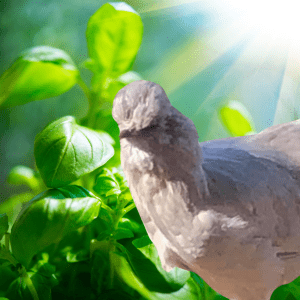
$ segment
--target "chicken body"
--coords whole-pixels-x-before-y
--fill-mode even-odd
[[[192,121],[183,115],[172,106],[162,88],[157,84],[146,81],[136,81],[121,89],[114,100],[113,115],[120,128],[121,156],[122,167],[135,203],[149,235],[157,249],[164,269],[168,271],[176,266],[196,273],[206,281],[213,289],[231,300],[246,300],[269,299],[274,289],[297,278],[300,274],[300,157],[297,144],[300,139],[300,122],[296,121],[271,127],[258,134],[245,137],[223,139],[199,143],[197,131]]]

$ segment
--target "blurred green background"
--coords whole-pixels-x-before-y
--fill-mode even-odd
[[[198,130],[201,141],[229,136],[219,121],[217,111],[219,106],[230,100],[238,100],[243,103],[252,116],[257,132],[276,123],[287,122],[298,118],[299,107],[298,102],[298,75],[290,70],[289,66],[300,66],[290,60],[286,49],[277,47],[276,42],[266,41],[254,32],[248,32],[233,24],[237,17],[229,8],[219,11],[208,1],[156,1],[152,0],[142,1],[124,1],[132,6],[141,16],[144,26],[144,35],[142,44],[133,68],[137,72],[145,79],[158,83],[164,88],[174,106],[184,114],[193,120]],[[0,32],[0,73],[2,74],[22,51],[28,48],[41,45],[46,45],[62,49],[68,53],[79,67],[84,80],[88,85],[91,78],[91,72],[82,68],[81,64],[88,57],[85,34],[88,18],[107,1],[91,0],[86,1],[76,0],[55,1],[51,0],[41,1],[7,0],[1,1]],[[77,86],[61,96],[10,108],[0,110],[0,203],[10,196],[26,189],[6,184],[6,178],[10,169],[16,165],[34,166],[33,146],[35,135],[43,129],[47,123],[65,115],[72,115],[80,119],[87,113],[88,103],[81,89]]]

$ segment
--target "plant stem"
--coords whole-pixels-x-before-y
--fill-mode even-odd
[[[89,103],[89,107],[88,112],[85,118],[87,119],[87,123],[88,127],[93,128],[95,120],[95,107],[96,97],[95,93],[91,91],[79,75],[76,83],[80,86],[87,98]]]
[[[39,300],[39,297],[31,279],[28,275],[24,266],[23,265],[20,271],[19,269],[19,273],[22,280],[23,279],[29,290],[34,300]]]
[[[9,246],[10,248],[10,242],[9,244],[10,238],[10,234],[9,233],[5,233],[5,247],[7,251],[10,251]]]
[[[82,89],[84,93],[89,101],[90,105],[91,105],[90,101],[91,99],[90,90],[86,84],[85,83],[80,76],[78,76],[77,83]]]
[[[133,209],[134,207],[135,209],[135,203],[132,203],[123,209],[122,210],[122,217],[127,213]]]
[[[7,233],[5,235],[5,248],[6,249],[2,250],[1,255],[2,253],[2,258],[6,259],[7,260],[12,264],[15,266],[19,263],[18,262],[12,255],[9,249],[10,247],[9,239],[10,235],[11,234]]]

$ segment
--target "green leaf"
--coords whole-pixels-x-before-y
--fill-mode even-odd
[[[98,132],[88,128],[81,126],[77,124],[74,117],[70,116],[66,116],[51,123],[40,133],[36,137],[34,145],[34,153],[37,167],[46,186],[51,187],[62,187],[75,181],[82,176],[95,170],[107,162],[114,154],[114,150],[112,146],[103,140]]]
[[[113,167],[112,170],[106,169],[108,168],[103,168],[99,174],[97,175],[95,184],[93,188],[100,196],[108,198],[109,203],[113,203],[117,202],[118,208],[121,209],[125,207],[131,200],[132,202],[132,197],[128,187],[128,185],[124,177],[124,174],[121,168],[117,168]]]
[[[11,230],[11,243],[12,251],[17,260],[27,268],[33,256],[46,247],[54,243],[58,243],[66,234],[90,223],[99,215],[100,203],[99,199],[95,198],[93,194],[81,187],[77,186],[67,186],[69,187],[48,190],[36,196],[24,206],[13,226]]]
[[[39,300],[47,300],[51,299],[51,288],[56,284],[53,280],[53,279],[34,272],[27,272],[27,273],[33,284],[38,294]],[[19,300],[29,300],[33,299],[31,294],[25,282],[22,278],[17,278],[11,283],[7,292],[7,293],[4,295],[10,299]]]
[[[115,140],[106,132],[102,130],[96,130],[103,141],[109,144],[113,145],[115,144]]]
[[[161,300],[183,300],[187,299],[191,300],[206,299],[201,297],[201,292],[199,287],[191,277],[186,281],[186,282],[182,288],[177,291],[168,294],[164,293],[153,293],[153,298],[150,299]]]
[[[86,35],[88,45],[89,55],[97,67],[91,67],[91,63],[88,64],[91,69],[97,69],[99,73],[104,73],[111,78],[115,78],[131,69],[136,56],[141,44],[143,32],[143,24],[141,19],[137,12],[132,9],[129,5],[123,2],[117,2],[113,3],[105,3],[89,20],[87,28]]]
[[[137,298],[130,295],[124,291],[120,290],[109,290],[100,295],[102,300],[114,300],[118,299],[127,300],[137,300]]]
[[[16,273],[11,270],[11,266],[2,266],[4,265],[0,266],[0,279],[1,277],[0,284],[0,296],[4,296],[5,292],[8,290],[9,286],[13,280],[17,278],[17,277]],[[11,300],[13,299],[11,297],[10,299],[8,298],[0,297],[0,300],[4,299]]]
[[[114,221],[111,213],[105,206],[101,206],[101,209],[99,214],[99,218],[96,219],[94,223],[99,223],[96,225],[100,225],[99,227],[105,226],[107,229],[112,230],[111,228],[113,227]],[[98,220],[99,219],[101,220]]]
[[[15,61],[8,70],[5,71],[0,78],[0,106],[6,107],[10,106],[21,105],[29,102],[57,96],[67,91],[76,84],[79,71],[68,54],[61,50],[47,46],[39,46],[24,51]]]
[[[107,168],[103,168],[96,178],[96,182],[94,187],[92,188],[100,195],[102,195],[107,197],[109,192],[112,191],[112,194],[120,194],[121,192],[120,187],[118,182],[111,171]]]
[[[138,264],[135,265],[135,269],[138,273],[142,275],[142,272],[154,272],[150,267],[148,260],[150,260],[156,267],[158,275],[156,277],[157,279],[159,275],[163,277],[163,280],[161,280],[162,286],[166,290],[166,284],[162,284],[164,280],[168,285],[168,289],[173,291],[177,291],[178,289],[182,288],[190,276],[190,274],[188,271],[175,267],[170,272],[166,272],[162,267],[158,253],[153,243],[149,243],[150,239],[147,235],[143,237],[138,239],[137,239],[132,242],[135,247],[144,255],[147,260],[142,261]]]
[[[9,226],[8,221],[8,217],[5,212],[4,214],[0,214],[0,241],[8,230]]]
[[[99,241],[103,241],[110,237],[112,237],[113,233],[112,235],[113,230],[111,229],[106,230],[101,232],[100,233],[97,237],[98,242]]]
[[[67,262],[73,263],[83,261],[85,261],[89,259],[89,254],[87,250],[83,249],[82,250],[74,252],[72,251],[68,251],[66,257]]]
[[[288,284],[286,284],[282,285],[275,289],[270,299],[271,300],[277,300],[286,299],[290,300],[295,299],[299,299],[300,295],[300,276],[293,281]]]
[[[200,288],[201,294],[203,299],[204,299],[225,300],[229,298],[226,298],[220,294],[214,291],[199,275],[195,273],[191,272],[191,277],[197,284]]]
[[[114,238],[117,240],[121,239],[134,237],[134,236],[133,232],[129,229],[125,228],[118,228],[114,233]]]
[[[14,195],[0,204],[0,213],[6,213],[8,217],[9,223],[10,224],[12,225],[17,217],[23,204],[29,201],[34,197],[34,193],[25,192],[27,193],[23,193],[15,195]]]
[[[25,166],[19,165],[20,166],[16,166],[12,169],[11,170],[7,179],[8,183],[18,185],[26,185],[33,189],[37,188],[39,185],[39,181],[34,170],[30,168]]]
[[[132,269],[129,263],[124,256],[121,255],[115,252],[110,252],[111,260],[111,264],[110,268],[112,268],[114,272],[116,277],[122,282],[123,282],[140,293],[141,295],[147,299],[153,299],[155,298],[151,298],[151,293],[145,286]]]
[[[111,102],[113,102],[114,99],[119,90],[126,86],[128,84],[135,81],[144,79],[138,74],[139,73],[132,71],[127,72],[121,75],[117,78],[116,79],[112,78],[107,78],[103,88],[101,91],[101,96]]]
[[[131,265],[133,261],[128,262],[128,261],[124,256],[119,254],[115,252],[110,253],[112,259],[111,260],[112,262],[111,267],[113,267],[115,273],[119,280],[124,282],[130,287],[140,293],[145,299],[154,300],[164,300],[162,299],[172,300],[176,299],[181,300],[189,299],[193,300],[197,300],[202,299],[200,289],[196,283],[190,276],[190,272],[183,270],[181,270],[187,274],[183,275],[180,280],[181,284],[184,280],[184,284],[175,290],[171,291],[170,288],[167,292],[162,285],[162,278],[160,274],[154,272],[155,267],[152,263],[152,268],[150,268],[151,264],[148,259],[137,259],[136,264],[141,264],[140,269],[143,269],[144,265],[143,262],[147,261],[149,265],[145,271],[144,269],[144,275],[143,279],[139,276],[141,275],[136,272],[136,268],[132,269]],[[156,292],[149,290],[148,286],[150,281],[154,282],[153,283],[153,289],[162,289],[166,291],[163,292]]]
[[[146,233],[144,225],[134,221],[127,218],[122,218],[118,224],[119,228],[124,228],[128,229],[133,232],[139,234]],[[149,242],[150,243],[152,243],[151,240],[150,240],[148,236]]]
[[[143,249],[143,247],[146,247],[152,244],[153,244],[148,235],[144,235],[143,237],[136,239],[131,243],[137,248]]]
[[[242,136],[255,133],[254,123],[253,122],[250,114],[241,102],[232,100],[226,105],[221,107],[219,111],[219,117],[223,125],[232,136]]]

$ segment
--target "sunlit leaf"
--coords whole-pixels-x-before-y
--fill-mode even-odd
[[[130,70],[132,66],[142,41],[143,28],[143,24],[140,17],[134,9],[124,2],[115,2],[113,3],[107,3],[100,7],[94,15],[89,20],[87,28],[86,35],[88,45],[89,55],[91,59],[89,63],[89,67],[94,70],[97,69],[99,73],[105,73],[107,77],[115,78],[120,75]],[[92,61],[96,67],[91,67]]]
[[[254,124],[250,114],[244,106],[243,104],[237,101],[231,100],[228,104],[220,108],[219,112],[219,116],[222,123],[229,133],[233,136],[243,136],[249,134],[251,134],[255,132]]]
[[[114,99],[119,90],[126,86],[128,84],[135,81],[144,79],[138,74],[139,73],[132,71],[127,72],[121,75],[117,78],[115,79],[111,78],[107,78],[107,79],[104,86],[102,91],[101,92],[101,96],[111,102],[113,102]]]
[[[105,168],[104,168],[98,176],[97,176],[95,185],[93,188],[99,195],[108,196],[107,194],[108,194],[111,190],[113,194],[120,194],[121,192],[120,187],[118,182],[111,171],[109,169]]]
[[[29,192],[24,192],[26,193],[17,194],[12,196],[0,204],[0,213],[6,213],[8,217],[9,223],[12,225],[17,217],[22,207],[23,203],[25,203],[31,200],[34,196],[34,194]]]
[[[41,46],[37,47],[31,48],[22,53],[8,69],[4,72],[0,78],[0,106],[5,107],[25,104],[26,103],[51,97],[57,96],[67,91],[76,84],[78,75],[79,74],[76,66],[68,54],[61,50],[47,46]]]
[[[108,161],[114,154],[114,150],[111,145],[103,140],[98,132],[83,126],[78,125],[73,116],[66,116],[51,123],[40,133],[36,137],[34,145],[34,153],[37,167],[45,184],[49,187],[61,187],[73,182],[82,176],[93,171]]]

